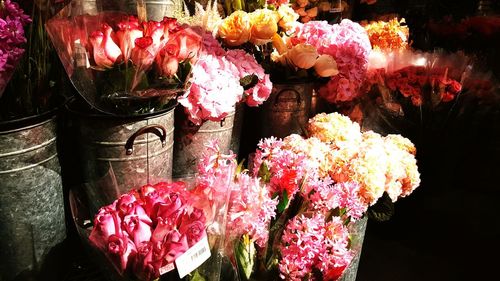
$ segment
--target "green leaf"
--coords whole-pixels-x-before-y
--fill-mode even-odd
[[[239,164],[236,169],[235,174],[237,175],[241,174],[244,170],[244,163],[245,159],[243,159]]]
[[[193,274],[191,274],[190,279],[190,281],[206,281],[206,279],[200,274],[198,270],[195,270]]]
[[[278,205],[277,204],[277,209],[279,213],[281,213],[285,210],[288,205],[289,201],[288,194],[286,190],[284,190],[283,193],[283,195]]]
[[[256,255],[256,251],[254,243],[250,239],[248,235],[243,235],[241,239],[239,239],[235,246],[235,256],[240,276],[244,281],[249,280],[252,274],[255,263]]]
[[[259,168],[258,176],[259,176],[264,183],[269,183],[271,178],[270,170],[265,162],[263,162]]]
[[[240,85],[245,89],[243,90],[247,90],[255,86],[259,81],[258,76],[254,74],[250,74],[240,79]]]
[[[389,220],[392,216],[394,213],[394,205],[387,193],[384,193],[383,195],[374,205],[369,207],[367,213],[370,219],[373,219],[380,222]]]

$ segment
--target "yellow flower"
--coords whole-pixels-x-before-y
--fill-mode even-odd
[[[256,45],[261,45],[270,42],[275,34],[277,33],[278,27],[277,23],[279,19],[278,14],[274,11],[266,9],[258,9],[251,13],[250,12],[251,27],[251,31],[250,42]]]
[[[304,69],[308,69],[314,66],[318,57],[318,53],[315,47],[311,45],[305,44],[299,44],[290,49],[286,54],[287,58],[291,61],[293,65],[299,68]]]
[[[332,56],[323,54],[324,55],[319,56],[315,63],[314,68],[317,74],[322,77],[330,77],[338,74],[339,72],[336,61],[334,60]]]
[[[218,29],[218,33],[219,37],[223,39],[226,44],[230,46],[238,46],[245,43],[250,39],[251,31],[251,26],[250,15],[243,11],[239,10],[234,12],[224,20]]]
[[[287,31],[292,30],[298,22],[297,21],[299,17],[299,16],[290,6],[286,5],[282,5],[278,8],[277,12],[279,16],[279,20],[278,25],[282,28]]]

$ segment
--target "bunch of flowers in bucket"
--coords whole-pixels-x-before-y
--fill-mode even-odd
[[[278,279],[293,280],[339,280],[359,252],[361,246],[356,238],[355,225],[363,221],[368,213],[379,219],[387,219],[391,214],[381,212],[376,206],[380,204],[387,206],[398,199],[409,195],[420,183],[415,157],[415,148],[409,140],[397,135],[382,136],[372,131],[362,133],[358,124],[337,113],[329,114],[319,114],[309,121],[309,137],[305,138],[298,135],[291,135],[283,139],[270,138],[261,140],[254,156],[250,171],[245,171],[236,175],[229,202],[226,251],[237,269],[239,280],[274,280]]]
[[[159,21],[148,19],[145,6],[137,2],[138,15],[129,14],[119,10],[105,10],[100,8],[95,11],[88,11],[75,5],[69,5],[49,21],[47,25],[49,33],[70,78],[81,96],[94,107],[106,113],[121,115],[149,113],[171,107],[178,100],[184,106],[189,118],[193,123],[198,124],[205,120],[220,121],[234,108],[235,104],[245,97],[247,102],[252,105],[257,105],[263,101],[270,92],[271,83],[257,63],[243,52],[235,50],[226,53],[204,28],[195,23],[191,25],[166,17]],[[123,7],[118,0],[110,3],[109,7]]]
[[[91,245],[104,257],[107,264],[111,264],[112,272],[120,278],[131,278],[131,280],[178,280],[186,276],[194,281],[204,277],[208,280],[218,280],[220,269],[220,249],[224,241],[228,193],[234,173],[233,167],[234,157],[221,155],[217,143],[213,142],[206,145],[207,150],[199,166],[199,173],[194,182],[179,181],[170,183],[164,182],[149,184],[137,189],[132,189],[109,205],[102,207],[95,216],[92,230],[88,238]]]
[[[218,35],[227,47],[240,46],[252,52],[258,60],[269,73],[273,82],[304,81],[318,79],[322,77],[330,78],[338,73],[337,64],[332,56],[320,53],[317,46],[304,42],[297,42],[293,44],[288,39],[287,33],[293,33],[302,25],[297,21],[299,17],[287,2],[275,2],[248,12],[241,10],[234,11],[222,21],[218,28]]]
[[[363,124],[369,128],[378,128],[387,132],[404,132],[408,130],[416,131],[427,128],[433,130],[443,128],[457,113],[461,97],[464,92],[463,83],[467,78],[473,65],[472,58],[461,53],[448,53],[440,52],[424,53],[408,50],[407,51],[381,52],[372,58],[368,77],[363,88],[367,93],[359,104],[358,119],[363,119]]]

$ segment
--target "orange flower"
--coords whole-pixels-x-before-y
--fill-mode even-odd
[[[258,9],[250,14],[251,22],[251,31],[250,42],[256,45],[261,45],[270,42],[278,30],[278,26],[279,16],[276,12],[266,9]]]
[[[250,32],[251,27],[250,16],[245,12],[240,10],[234,12],[226,18],[224,20],[218,29],[218,34],[224,41],[227,45],[232,46],[238,46],[247,42],[250,38],[251,33]]]

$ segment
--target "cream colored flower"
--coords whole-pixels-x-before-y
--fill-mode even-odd
[[[314,67],[315,70],[318,75],[322,77],[329,77],[337,75],[339,72],[337,64],[333,57],[329,55],[324,54],[320,56],[319,56],[316,61]]]
[[[250,39],[251,33],[251,19],[250,15],[243,11],[239,10],[234,12],[226,18],[218,28],[218,33],[219,37],[223,39],[226,44],[230,46],[238,46],[245,43]]]
[[[308,69],[314,66],[318,57],[318,53],[315,47],[311,45],[305,44],[299,44],[290,49],[286,54],[287,58],[292,62],[294,66],[303,69]]]
[[[287,31],[292,30],[296,25],[299,18],[299,15],[288,5],[281,5],[278,9],[277,11],[279,16],[279,20],[278,24],[279,26]]]
[[[278,31],[278,24],[279,17],[277,12],[266,9],[258,9],[251,13],[250,12],[251,29],[250,42],[256,45],[262,45],[271,41],[273,37]]]

